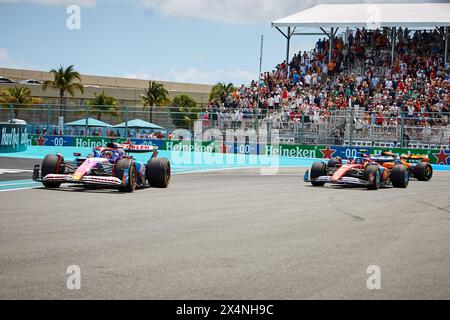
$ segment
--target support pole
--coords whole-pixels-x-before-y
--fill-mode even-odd
[[[286,63],[288,75],[288,78],[290,75],[289,65],[290,47],[291,31],[291,27],[288,27],[287,32],[287,46],[286,59]]]
[[[446,67],[448,62],[448,45],[449,31],[449,27],[445,27],[445,43],[444,60],[444,67]]]
[[[396,29],[394,26],[391,30],[391,68],[393,67],[395,54],[396,36]]]
[[[261,35],[261,40],[260,57],[259,70],[258,79],[261,80],[262,67],[263,55],[264,36],[265,35]],[[258,82],[258,87],[260,84],[260,82]]]
[[[332,51],[334,39],[334,29],[335,28],[331,27],[331,31],[329,35],[330,44],[329,45],[329,62],[331,61],[332,57]]]

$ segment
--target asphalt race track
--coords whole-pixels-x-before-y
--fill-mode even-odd
[[[450,172],[437,172],[430,183],[411,182],[408,189],[384,189],[376,191],[336,187],[314,188],[301,181],[305,169],[284,168],[276,176],[261,176],[257,169],[234,170],[175,175],[168,190],[148,189],[124,195],[114,190],[86,190],[75,187],[47,190],[43,188],[0,192],[0,299],[427,299],[450,299]],[[77,264],[81,269],[81,290],[66,289],[66,268]],[[367,289],[367,267],[378,265],[381,271],[381,290]],[[19,169],[25,164],[31,169],[32,160],[22,163],[14,162]],[[30,179],[29,172],[13,179]]]

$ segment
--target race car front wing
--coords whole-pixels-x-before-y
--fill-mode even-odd
[[[64,183],[79,184],[90,185],[113,186],[120,186],[124,183],[119,178],[108,176],[85,176],[80,179],[75,179],[72,174],[49,174],[44,177],[42,177],[39,169],[39,165],[36,165],[33,172],[33,180],[39,182],[55,182]]]
[[[313,179],[311,179],[310,175],[309,170],[305,172],[304,178],[304,182],[310,182],[314,181],[317,182],[329,183],[339,185],[351,185],[362,186],[366,186],[370,183],[369,182],[365,180],[353,177],[345,177],[345,176],[340,179],[336,181],[332,181],[330,176],[321,176],[317,178]]]

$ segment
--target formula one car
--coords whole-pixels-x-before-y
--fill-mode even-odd
[[[433,172],[433,168],[429,163],[429,159],[426,155],[405,154],[398,156],[391,152],[387,151],[383,151],[380,156],[372,156],[371,159],[386,168],[391,169],[398,164],[402,164],[406,166],[411,177],[413,177],[420,181],[428,181],[432,178]]]
[[[141,146],[129,144],[120,144],[112,142],[105,147],[98,147],[93,149],[93,153],[87,157],[82,157],[78,152],[73,155],[77,158],[72,162],[65,162],[62,155],[47,155],[42,162],[41,166],[35,165],[33,173],[33,180],[40,182],[47,188],[59,188],[63,183],[78,184],[89,186],[97,186],[115,188],[122,192],[132,192],[137,188],[153,187],[158,188],[167,188],[170,182],[171,172],[170,162],[164,158],[157,158],[158,152],[156,147],[148,146]],[[142,153],[144,152],[152,153],[151,157],[146,164],[136,160],[128,154],[133,153]]]
[[[362,150],[360,156],[348,159],[347,163],[344,164],[342,160],[338,158],[331,159],[328,163],[322,162],[316,162],[312,165],[311,170],[306,172],[304,178],[304,182],[309,182],[314,186],[321,187],[328,183],[339,185],[360,186],[365,187],[370,190],[376,190],[382,187],[391,185],[396,188],[406,188],[409,183],[409,175],[406,165],[398,164],[391,169],[386,168],[375,162]]]

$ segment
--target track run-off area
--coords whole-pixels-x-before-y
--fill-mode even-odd
[[[25,154],[0,156],[0,255],[0,299],[347,299],[450,299],[450,275],[450,173],[437,165],[431,182],[411,181],[407,189],[385,188],[375,191],[358,188],[333,187],[315,188],[301,180],[312,160],[280,159],[280,168],[276,174],[266,175],[253,163],[205,166],[199,165],[173,166],[174,174],[169,189],[143,189],[127,195],[113,190],[85,189],[68,185],[56,190],[48,190],[30,180],[31,171],[48,150],[31,149]],[[79,265],[81,272],[81,290],[67,290],[68,266]],[[370,266],[379,266],[381,289],[369,290],[367,286]]]

